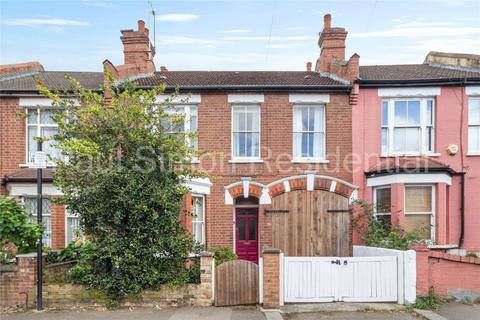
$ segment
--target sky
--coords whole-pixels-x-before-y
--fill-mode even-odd
[[[353,53],[359,53],[361,65],[385,64],[422,63],[429,50],[480,54],[480,0],[431,0],[409,1],[374,0],[370,1],[281,1],[148,1],[144,0],[132,1],[91,0],[87,1],[42,1],[0,0],[0,64],[40,61],[46,70],[69,71],[102,71],[102,60],[108,59],[116,65],[123,63],[122,45],[119,38],[121,29],[136,29],[138,19],[144,19],[151,32],[153,42],[153,26],[155,21],[156,63],[157,71],[162,64],[171,70],[304,70],[306,61],[315,62],[319,55],[318,34],[322,30],[324,14],[331,13],[333,27],[343,27],[348,31],[346,55],[347,60]],[[152,7],[155,11],[155,19],[151,13]]]

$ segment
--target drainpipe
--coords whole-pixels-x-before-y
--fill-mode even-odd
[[[463,173],[460,173],[461,181],[461,202],[460,215],[461,213],[460,220],[461,225],[460,228],[460,235],[458,247],[460,248],[463,246],[464,238],[464,210],[465,212],[464,207],[465,198],[464,194],[465,186],[464,187],[465,181],[465,173],[461,172]]]

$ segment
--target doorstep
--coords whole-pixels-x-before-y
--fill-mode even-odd
[[[327,312],[338,311],[347,311],[351,312],[360,311],[399,311],[404,310],[405,306],[400,304],[392,303],[356,303],[338,302],[333,303],[324,303],[302,304],[286,304],[280,308],[281,312],[286,314],[295,313]]]

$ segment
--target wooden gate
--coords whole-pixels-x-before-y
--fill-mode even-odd
[[[259,301],[259,274],[258,265],[249,261],[241,260],[235,260],[223,263],[215,268],[215,296],[214,298],[216,306],[227,306],[240,305],[257,304]]]
[[[271,209],[272,233],[272,247],[280,249],[288,256],[349,256],[351,243],[350,236],[351,213],[349,211],[348,199],[335,193],[319,190],[307,191],[303,189],[282,194],[272,199]]]

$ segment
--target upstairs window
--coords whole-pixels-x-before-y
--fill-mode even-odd
[[[434,153],[434,104],[433,99],[413,99],[390,99],[382,101],[381,132],[381,140],[382,144],[381,148],[382,154],[388,155],[409,154],[430,154]]]
[[[294,106],[293,133],[293,154],[294,160],[325,160],[325,108],[321,105],[317,106],[305,105]]]
[[[469,99],[468,114],[468,153],[473,154],[480,155],[480,97],[479,97]]]
[[[53,136],[58,133],[58,127],[54,119],[57,110],[41,108],[28,108],[27,111],[28,115],[27,122],[27,133],[28,137],[27,142],[27,163],[32,163],[34,160],[34,156],[37,149],[37,141],[33,139],[36,137],[40,137],[51,138],[43,142],[42,146],[42,150],[48,154],[52,158],[61,159],[62,157],[60,152],[54,145]]]
[[[232,107],[233,118],[232,121],[232,151],[233,159],[260,159],[260,106],[235,106]]]
[[[183,115],[185,117],[183,123],[179,125],[174,125],[176,126],[170,124],[170,132],[173,133],[183,132],[185,133],[192,132],[196,132],[198,127],[198,121],[197,106],[193,105],[180,105],[173,108],[166,109],[166,112],[170,114],[178,113]],[[197,137],[191,138],[187,136],[187,143],[193,148],[197,150],[198,148],[198,141]]]

